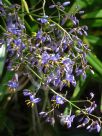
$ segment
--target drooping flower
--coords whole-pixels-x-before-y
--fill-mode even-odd
[[[33,103],[37,103],[41,101],[41,99],[39,98],[37,98],[33,95],[28,96],[30,97],[30,101]]]
[[[69,128],[72,126],[72,123],[75,117],[75,115],[61,115],[61,119],[60,120],[61,124],[66,124],[68,129]]]
[[[92,130],[97,130],[97,132],[100,132],[101,128],[101,127],[97,121],[93,121],[90,126],[89,124],[86,129],[90,131],[88,132],[94,131]]]
[[[90,118],[84,117],[86,118],[83,117],[78,121],[82,123],[76,127],[78,128],[83,127],[84,127],[88,124],[90,120],[88,119]]]
[[[79,21],[75,16],[71,15],[70,18],[72,21],[74,25],[78,25],[79,23]]]
[[[95,109],[97,107],[97,103],[96,105],[95,101],[92,102],[90,107],[86,108],[86,110],[88,113],[92,113]]]
[[[63,98],[57,95],[56,96],[54,95],[51,100],[51,101],[55,101],[57,105],[58,104],[62,104],[61,105],[65,103],[63,102],[65,102]]]
[[[31,100],[27,100],[27,104],[30,105],[28,104],[32,104],[32,106],[35,104],[40,102],[42,100],[40,98],[36,98],[35,95],[32,94],[28,89],[24,89],[23,92],[24,96],[29,96],[29,99]]]

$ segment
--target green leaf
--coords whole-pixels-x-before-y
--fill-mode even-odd
[[[71,100],[78,100],[83,93],[85,89],[85,87],[86,87],[89,80],[90,79],[88,75],[87,74],[87,79],[85,80],[83,80],[82,75],[80,78],[77,82],[77,84],[74,90],[73,94],[71,98]]]
[[[5,3],[9,6],[12,4],[8,1],[10,0],[4,0],[3,4],[4,3]]]
[[[2,74],[5,62],[6,56],[6,45],[4,43],[0,48],[0,77]]]
[[[73,12],[74,10],[75,12],[76,7],[79,6],[79,10],[81,10],[83,8],[87,7],[89,5],[93,4],[94,0],[76,0],[72,6],[71,7],[69,13]]]
[[[102,27],[102,19],[98,19],[96,20],[90,20],[94,23],[91,24],[91,27]]]
[[[2,101],[2,100],[7,93],[7,88],[8,86],[7,85],[9,80],[11,80],[14,74],[13,72],[5,71],[5,73],[3,77],[2,76],[2,80],[0,80],[0,101]]]
[[[101,46],[101,42],[102,42],[100,37],[94,35],[90,35],[86,37],[90,43],[96,45],[97,47],[96,43],[100,44]]]
[[[101,99],[100,110],[102,113],[102,91],[101,94]]]
[[[88,13],[82,16],[82,18],[102,18],[102,10],[98,10],[90,13]]]
[[[100,60],[93,54],[91,53],[89,53],[86,58],[87,58],[88,61],[96,70],[98,72],[102,75],[102,64]]]
[[[32,21],[36,21],[34,19],[30,14],[29,8],[26,1],[24,0],[22,0],[22,6],[24,6],[26,11],[27,12],[29,16]]]

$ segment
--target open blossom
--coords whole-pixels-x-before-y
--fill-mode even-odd
[[[53,96],[51,100],[56,102],[56,104],[64,104],[65,100],[64,102],[64,99],[57,95],[55,96]]]
[[[40,98],[36,98],[31,92],[30,93],[28,89],[24,89],[23,92],[24,96],[29,96],[31,102],[34,103],[38,103],[42,100]]]
[[[13,89],[17,89],[19,85],[17,81],[10,80],[8,83],[8,86]]]
[[[48,18],[47,20],[48,17],[45,17],[41,18],[36,19],[42,23],[42,24],[46,24],[48,22]]]

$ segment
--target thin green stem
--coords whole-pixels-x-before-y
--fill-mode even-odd
[[[22,16],[21,14],[22,18],[23,24],[24,22],[24,5],[22,0],[21,0],[22,10]]]
[[[4,31],[5,32],[7,31],[0,25],[0,29]]]
[[[92,103],[88,100],[79,100],[75,101],[70,101],[72,102],[79,103],[83,102],[87,102]]]
[[[47,104],[48,98],[48,93],[49,91],[48,90],[44,90],[44,95],[45,99],[44,97],[44,103],[42,109],[42,111],[46,111],[45,110]]]
[[[37,76],[42,82],[42,79],[36,72],[32,70],[33,69],[28,66],[30,65],[27,65],[27,67],[35,76],[36,74],[36,78]],[[44,84],[43,81],[42,84]]]
[[[45,16],[46,15],[45,10],[45,6],[46,0],[43,0],[43,15]]]
[[[50,19],[50,22],[52,22],[61,29],[64,33],[68,35],[71,40],[73,41],[73,40],[68,32],[63,28],[56,22]]]

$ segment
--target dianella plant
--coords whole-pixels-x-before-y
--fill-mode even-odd
[[[7,89],[9,93],[15,93],[19,91],[24,95],[25,102],[32,109],[36,110],[39,121],[42,120],[49,123],[54,126],[57,120],[59,120],[60,124],[65,126],[69,129],[74,123],[77,128],[85,127],[89,131],[95,131],[100,132],[102,124],[101,118],[93,114],[94,110],[98,107],[94,99],[94,93],[90,91],[88,95],[85,99],[81,100],[77,100],[73,99],[74,89],[77,85],[77,81],[81,78],[83,82],[87,77],[87,72],[94,74],[93,68],[89,64],[86,57],[91,51],[88,44],[83,40],[83,36],[86,37],[87,35],[88,26],[84,25],[80,25],[79,18],[85,12],[80,10],[79,5],[78,5],[72,10],[70,10],[70,1],[60,2],[56,2],[52,0],[50,2],[46,0],[40,1],[35,5],[30,8],[28,8],[27,2],[24,0],[21,1],[21,5],[15,4],[12,5],[9,1],[4,2],[4,3],[0,0],[0,17],[2,21],[0,28],[2,31],[0,38],[0,47],[4,53],[1,54],[6,54],[4,60],[5,63],[2,65],[7,71],[11,71],[13,73],[11,77],[6,84]],[[33,22],[33,27],[31,27],[27,20],[30,20],[30,22]],[[36,25],[36,30],[32,28],[35,27]],[[3,68],[2,69],[0,74],[2,74]]]

